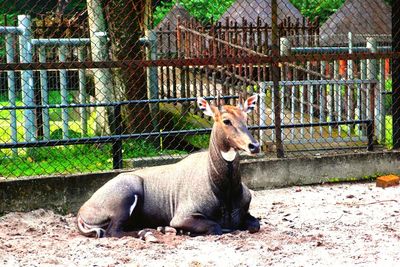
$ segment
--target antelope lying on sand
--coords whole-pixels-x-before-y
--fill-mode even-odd
[[[238,151],[244,151],[251,155],[259,152],[259,145],[248,130],[246,125],[247,113],[253,110],[257,101],[257,94],[237,106],[225,105],[211,106],[204,98],[198,98],[198,105],[205,115],[212,116],[214,120],[208,151],[196,153],[189,156],[177,163],[165,166],[151,167],[128,173],[121,174],[108,182],[97,191],[93,195],[79,210],[77,218],[78,228],[83,235],[94,235],[98,237],[109,236],[122,236],[127,230],[163,226],[168,226],[195,234],[222,234],[223,229],[229,231],[238,229],[256,233],[260,229],[259,221],[249,213],[249,208],[251,197],[249,190],[241,181]]]

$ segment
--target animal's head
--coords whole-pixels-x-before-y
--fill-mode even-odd
[[[247,127],[247,114],[254,110],[258,97],[257,93],[243,102],[243,104],[240,100],[238,106],[226,105],[220,105],[216,106],[208,103],[204,98],[198,98],[197,101],[199,108],[205,115],[214,117],[214,130],[223,132],[224,143],[226,143],[236,151],[244,151],[251,155],[258,153],[260,149],[260,145],[254,138],[249,131]]]

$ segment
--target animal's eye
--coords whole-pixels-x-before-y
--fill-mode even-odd
[[[224,124],[229,126],[232,125],[231,121],[228,119],[224,119],[223,122]]]

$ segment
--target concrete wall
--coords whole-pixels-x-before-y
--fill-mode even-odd
[[[243,160],[241,164],[243,181],[252,189],[260,189],[298,185],[303,185],[327,182],[334,182],[358,179],[389,173],[400,174],[400,152],[391,151],[389,152],[380,152],[349,154],[345,155],[302,158],[266,159]],[[101,186],[107,181],[115,176],[120,172],[106,172],[94,174],[61,176],[0,181],[0,214],[13,211],[27,211],[41,208],[52,209],[63,213],[76,212],[83,203]]]

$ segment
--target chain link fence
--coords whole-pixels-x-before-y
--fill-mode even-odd
[[[93,172],[155,164],[154,157],[164,162],[173,162],[194,151],[207,148],[212,121],[201,114],[195,104],[197,97],[202,96],[212,102],[219,95],[226,104],[236,105],[240,95],[245,97],[256,93],[260,96],[258,108],[249,118],[248,125],[262,145],[261,157],[298,157],[323,154],[363,152],[368,150],[398,148],[400,144],[400,122],[395,103],[400,103],[399,82],[393,73],[399,74],[398,53],[400,43],[396,17],[391,10],[396,1],[374,0],[327,0],[323,1],[287,0],[236,0],[206,1],[140,0],[134,1],[100,0],[4,0],[0,5],[0,176],[6,179],[12,177]]]

